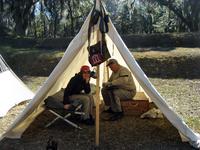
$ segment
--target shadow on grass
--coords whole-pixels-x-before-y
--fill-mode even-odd
[[[146,48],[147,47],[143,48],[130,48],[130,51],[133,52],[141,52],[156,51],[163,52],[172,51],[176,49],[176,47],[150,47]]]
[[[200,57],[198,53],[196,56],[196,49],[195,53],[190,56],[189,49],[186,54],[184,51],[180,56],[181,51],[176,53],[166,53],[169,55],[162,55],[161,53],[155,54],[150,54],[145,57],[145,55],[139,55],[136,59],[138,63],[141,67],[148,77],[157,78],[177,78],[196,79],[200,79],[200,68],[199,70],[200,62]],[[18,49],[9,47],[0,46],[0,50],[2,55],[8,64],[18,76],[22,77],[25,76],[49,76],[62,57],[64,52],[62,51],[55,51],[44,50],[32,48],[22,48]],[[170,48],[152,48],[146,49],[149,50],[156,50],[165,52],[166,51],[170,51],[175,50],[175,46]],[[142,51],[141,49],[137,51]],[[145,50],[143,52],[147,51]]]
[[[63,51],[52,51],[36,49],[32,48],[22,49],[13,49],[9,47],[2,47],[1,45],[0,49],[3,57],[7,63],[16,74],[21,77],[26,76],[49,76],[52,71],[58,63],[63,55]]]
[[[140,66],[147,76],[153,78],[160,78],[169,79],[174,78],[193,79],[200,79],[200,68],[199,70],[200,62],[200,56],[175,56],[171,57],[161,57],[157,58],[145,57],[138,58],[137,61]]]

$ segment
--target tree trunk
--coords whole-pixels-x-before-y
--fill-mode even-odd
[[[25,36],[28,32],[28,26],[30,19],[31,12],[31,8],[37,1],[28,0],[26,1],[17,0],[13,1],[12,5],[13,9],[12,14],[13,12],[13,18],[15,23],[16,23],[15,27],[15,31],[17,35],[21,36]]]
[[[58,19],[57,14],[54,19],[54,28],[53,37],[56,38],[57,30],[57,17]]]
[[[0,12],[3,12],[4,8],[4,2],[1,0],[0,1]]]
[[[42,35],[42,39],[43,38],[47,36],[47,31],[46,27],[47,29],[46,24],[46,17],[44,11],[44,5],[43,1],[40,1],[40,12],[41,10],[40,15],[40,17],[42,24],[43,29],[42,27],[43,30],[42,33],[41,37]]]
[[[37,26],[35,21],[34,20],[33,27],[34,25],[33,31],[34,29],[33,33],[34,31],[34,37],[36,40],[37,36]]]
[[[70,18],[71,22],[70,27],[71,25],[71,36],[75,35],[74,34],[74,21],[72,9],[70,1],[68,1],[69,13]]]

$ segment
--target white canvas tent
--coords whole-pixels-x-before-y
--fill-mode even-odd
[[[29,100],[33,98],[34,94],[16,75],[10,68],[6,63],[2,56],[0,54],[0,92],[1,90],[0,99],[0,117],[1,117],[5,116],[8,111],[14,106],[26,100]]]
[[[69,80],[75,73],[79,71],[80,67],[84,64],[88,64],[88,53],[87,49],[88,43],[87,35],[88,35],[89,20],[91,15],[91,11],[85,21],[81,29],[74,39],[70,43],[64,55],[42,87],[38,91],[35,96],[26,108],[18,117],[2,137],[16,138],[20,138],[22,134],[38,114],[41,113],[42,109],[41,105],[42,105],[45,98],[56,93],[62,88],[66,86]],[[172,125],[178,129],[178,131],[184,135],[195,148],[200,148],[200,135],[193,132],[177,114],[173,110],[165,101],[150,82],[147,77],[133,57],[129,50],[126,46],[110,20],[108,25],[109,27],[109,31],[106,35],[106,39],[108,48],[112,57],[117,59],[123,65],[127,66],[131,71],[137,84],[137,90],[143,90],[150,100],[154,102],[172,124]],[[97,43],[99,32],[99,27],[100,26],[96,25],[93,30],[92,36],[91,43]],[[101,63],[100,68],[100,85],[104,79],[105,65]],[[99,1],[97,0],[96,1],[97,8],[99,8]]]

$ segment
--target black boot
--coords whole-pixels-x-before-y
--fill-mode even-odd
[[[87,125],[94,125],[95,124],[95,120],[93,118],[91,114],[90,117],[87,119],[85,119],[81,120],[81,122]]]
[[[109,119],[109,121],[114,121],[118,120],[122,118],[124,114],[123,115],[123,111],[121,112],[117,112],[113,113],[113,114]]]
[[[110,106],[108,109],[103,111],[103,113],[114,113],[111,108]]]

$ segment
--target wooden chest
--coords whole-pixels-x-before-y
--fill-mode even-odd
[[[123,109],[125,115],[130,115],[139,116],[144,113],[148,111],[150,109],[149,102],[148,100],[122,100],[121,103],[121,105]]]

